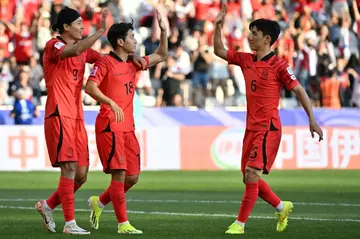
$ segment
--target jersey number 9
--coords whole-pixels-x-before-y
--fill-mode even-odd
[[[78,74],[78,70],[76,69],[74,69],[73,72],[73,78],[74,76],[73,80],[76,81],[77,79]]]

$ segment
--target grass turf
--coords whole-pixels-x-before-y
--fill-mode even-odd
[[[360,196],[359,171],[273,171],[271,175],[263,177],[283,200],[292,200],[295,204],[293,216],[286,231],[279,233],[275,232],[276,221],[273,209],[261,200],[258,201],[246,226],[246,234],[242,236],[225,235],[224,231],[236,217],[243,191],[240,173],[236,171],[192,172],[157,171],[155,172],[143,172],[139,182],[127,195],[128,201],[129,219],[134,226],[144,231],[144,235],[117,235],[117,225],[112,206],[108,205],[101,218],[99,230],[91,230],[91,235],[86,238],[116,238],[120,237],[143,238],[179,238],[183,239],[190,238],[292,238],[301,239],[342,238],[347,239],[360,238],[360,205],[359,200]],[[43,228],[39,215],[32,209],[37,199],[47,198],[57,186],[59,174],[55,172],[0,172],[0,238],[65,238],[62,233],[63,219],[61,211],[56,211],[54,215],[57,226],[58,233],[50,234]],[[89,214],[86,201],[90,195],[99,195],[108,185],[110,178],[100,172],[90,172],[86,183],[76,195],[76,217],[78,225],[89,229],[88,218]]]

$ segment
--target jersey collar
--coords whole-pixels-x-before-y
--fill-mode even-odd
[[[109,55],[120,62],[124,62],[123,61],[117,54],[112,51],[110,51]]]
[[[267,61],[268,60],[275,55],[274,52],[271,52],[265,56],[260,60],[262,61]],[[257,61],[256,54],[253,59],[253,62],[256,62]]]
[[[64,43],[67,44],[65,40],[62,38],[60,37],[62,36],[57,36],[56,38],[60,40]]]

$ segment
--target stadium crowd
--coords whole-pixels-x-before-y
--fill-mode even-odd
[[[14,105],[23,102],[27,104],[44,105],[47,94],[42,71],[42,59],[45,43],[58,33],[50,31],[50,26],[56,22],[57,13],[65,6],[77,9],[82,15],[84,28],[83,32],[84,38],[94,32],[101,22],[101,10],[105,7],[109,8],[108,25],[121,21],[134,21],[139,55],[152,54],[158,46],[160,33],[154,17],[156,7],[166,19],[166,23],[170,29],[168,38],[170,54],[167,61],[139,74],[137,90],[144,106],[195,106],[199,107],[212,106],[243,106],[245,102],[245,84],[240,67],[227,64],[213,54],[212,39],[215,18],[225,1],[228,6],[228,13],[223,27],[224,39],[228,47],[240,51],[251,52],[247,41],[248,25],[253,19],[264,18],[277,20],[282,28],[281,38],[274,45],[274,52],[288,62],[300,82],[306,89],[315,107],[339,108],[344,107],[360,107],[360,39],[360,17],[359,8],[360,0],[297,0],[230,0],[226,1],[214,0],[115,0],[86,1],[82,0],[0,0],[0,105]],[[296,107],[298,103],[292,94],[284,89],[282,93],[281,107]],[[104,33],[103,37],[92,48],[104,54],[109,52],[111,48]],[[83,92],[83,101],[85,105],[96,105],[95,101]],[[89,64],[86,74],[85,80],[92,69]]]

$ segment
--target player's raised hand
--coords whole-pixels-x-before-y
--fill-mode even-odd
[[[102,22],[101,29],[106,31],[107,29],[106,21],[108,14],[108,9],[106,8],[105,7],[102,11]]]
[[[319,141],[323,140],[323,132],[319,125],[315,122],[317,121],[312,122],[311,120],[310,125],[310,130],[312,138],[314,138],[315,135],[314,132],[318,134],[319,136]]]
[[[226,4],[223,4],[222,8],[220,12],[217,16],[215,22],[218,25],[220,25],[224,23],[225,17],[227,12],[227,8]]]
[[[115,117],[115,120],[117,123],[122,122],[125,120],[124,117],[124,113],[122,109],[114,102],[113,101],[110,105],[111,109],[114,113]]]
[[[157,17],[159,28],[160,26],[161,31],[165,31],[166,29],[166,25],[162,17],[162,16],[158,10],[157,8],[156,10]]]

